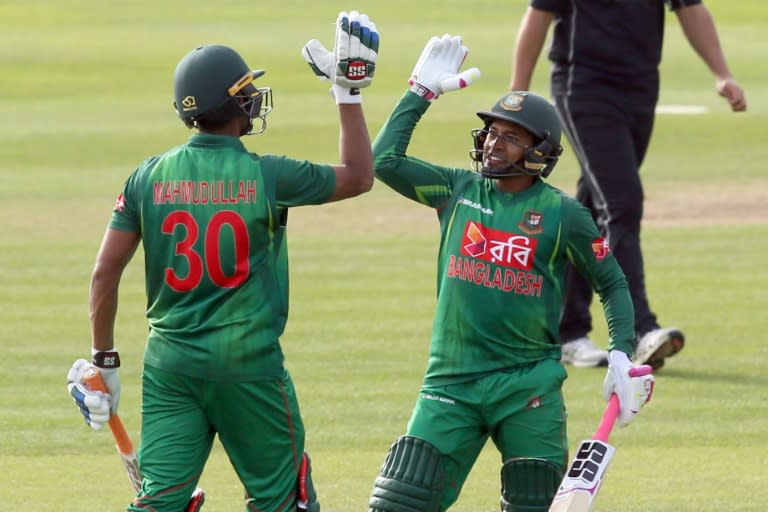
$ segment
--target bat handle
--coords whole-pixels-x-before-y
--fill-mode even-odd
[[[618,397],[615,393],[611,395],[602,418],[594,435],[593,439],[607,442],[614,424],[619,413],[620,405]],[[629,373],[629,377],[639,377],[652,373],[652,367],[648,365],[643,365],[630,368]]]
[[[651,374],[653,370],[650,365],[640,365],[642,366],[631,367],[628,373],[630,377],[638,377],[646,375]]]
[[[118,450],[121,454],[126,455],[132,454],[134,450],[131,440],[119,416],[115,413],[110,415],[108,423],[116,442]],[[97,367],[91,367],[83,374],[83,381],[91,390],[107,393],[108,391],[101,375]]]
[[[618,397],[615,393],[611,395],[604,413],[595,433],[593,439],[599,440],[605,442],[607,442],[614,424],[618,415],[620,406]]]

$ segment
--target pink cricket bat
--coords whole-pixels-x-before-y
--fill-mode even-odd
[[[619,412],[619,400],[616,394],[612,394],[596,431],[592,438],[581,442],[573,459],[549,508],[549,512],[589,512],[602,483],[607,469],[616,449],[607,442]],[[646,375],[652,372],[652,368],[647,365],[630,369],[630,377],[636,377]]]

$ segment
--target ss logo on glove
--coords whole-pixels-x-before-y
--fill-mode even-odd
[[[352,80],[360,80],[365,79],[368,75],[367,70],[368,64],[362,61],[351,61],[353,62],[345,63],[340,63],[343,72],[347,79]],[[346,69],[343,68],[346,63]]]

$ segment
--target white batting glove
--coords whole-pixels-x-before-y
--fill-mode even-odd
[[[441,37],[432,37],[425,46],[412,72],[409,82],[412,91],[430,101],[436,99],[443,93],[467,87],[481,76],[478,68],[471,68],[459,73],[459,69],[465,60],[468,50],[462,43],[461,37],[445,34]]]
[[[69,393],[75,402],[88,425],[95,430],[99,430],[103,428],[104,424],[108,422],[110,415],[110,402],[108,394],[91,390],[83,383],[83,374],[92,366],[90,362],[84,359],[77,359],[70,369],[67,376],[67,388]]]
[[[375,23],[370,20],[367,15],[353,11],[349,12],[341,11],[337,17],[334,47],[332,51],[328,51],[318,39],[309,40],[302,49],[302,55],[314,73],[323,80],[330,80],[332,84],[332,91],[337,103],[361,103],[360,89],[370,86],[374,75],[379,45],[379,36]]]
[[[618,397],[620,406],[617,422],[621,428],[632,422],[641,409],[651,398],[655,380],[650,371],[650,367],[634,367],[627,354],[618,350],[610,350],[609,355],[609,364],[608,371],[603,384],[603,395],[607,402],[614,392]],[[631,374],[640,373],[643,375],[633,376]]]

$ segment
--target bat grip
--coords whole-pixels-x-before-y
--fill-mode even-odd
[[[618,415],[620,406],[618,397],[614,392],[610,398],[607,406],[601,420],[593,437],[593,439],[599,440],[605,442],[607,442],[612,429]]]
[[[110,415],[108,423],[116,442],[118,451],[124,455],[132,454],[134,450],[131,440],[119,416],[115,413]],[[92,367],[87,370],[83,376],[83,381],[87,387],[93,390],[108,393],[108,391],[101,375],[97,367]]]
[[[610,398],[601,420],[593,437],[594,439],[607,442],[614,424],[619,413],[620,405],[618,397],[614,392]],[[648,365],[629,368],[629,377],[639,377],[652,373],[652,367]]]

